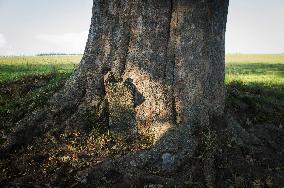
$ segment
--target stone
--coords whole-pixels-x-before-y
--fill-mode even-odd
[[[164,167],[168,167],[174,165],[175,161],[175,157],[176,159],[175,155],[173,155],[169,153],[164,153],[162,156],[162,163]]]

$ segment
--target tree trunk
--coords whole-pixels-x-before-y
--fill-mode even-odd
[[[208,125],[211,117],[222,116],[224,109],[225,90],[224,83],[224,48],[226,20],[228,4],[227,0],[189,1],[102,1],[94,0],[93,16],[85,53],[78,72],[84,72],[82,76],[86,78],[86,91],[85,98],[96,104],[100,99],[105,97],[109,106],[109,126],[113,129],[118,129],[126,125],[127,129],[133,131],[142,131],[145,127],[150,128],[157,140],[170,129],[178,127],[185,127],[189,128]],[[124,120],[118,117],[128,116]]]
[[[88,79],[86,98],[98,105],[98,99],[105,98],[108,106],[108,125],[111,131],[127,137],[136,134],[153,134],[155,142],[150,150],[122,158],[119,163],[120,172],[129,171],[133,174],[137,172],[138,167],[150,166],[157,171],[170,173],[178,169],[186,159],[193,157],[196,153],[200,144],[200,136],[213,126],[212,121],[223,116],[225,103],[224,68],[224,60],[225,50],[224,46],[228,4],[228,0],[214,0],[196,1],[176,0],[162,1],[153,0],[143,1],[139,0],[127,1],[104,1],[94,0],[93,15],[87,47],[80,67],[86,70],[91,75]],[[206,168],[204,172],[205,178],[209,184],[213,181],[213,164],[211,156],[207,156],[208,160],[204,162]]]
[[[98,176],[98,169],[108,169],[116,163],[120,164],[116,170],[133,178],[144,174],[149,174],[154,171],[164,174],[170,174],[183,166],[185,161],[192,158],[199,150],[200,144],[207,133],[214,129],[214,121],[223,117],[225,102],[225,94],[224,77],[225,33],[228,5],[228,0],[95,0],[93,4],[93,15],[84,55],[79,66],[73,75],[67,82],[64,88],[49,101],[49,106],[34,113],[34,115],[26,118],[20,122],[3,147],[6,151],[21,142],[29,142],[32,138],[31,134],[35,135],[45,131],[52,126],[85,128],[91,125],[85,123],[86,115],[92,110],[96,122],[108,128],[113,133],[124,139],[134,137],[138,134],[144,135],[151,134],[154,138],[153,146],[149,150],[136,152],[120,158],[114,162],[107,162],[93,170],[88,181],[95,182],[91,177]],[[204,164],[209,168],[203,172],[208,183],[212,182],[212,159],[210,155]],[[31,131],[39,125],[43,125],[40,131]],[[29,130],[23,133],[22,129]],[[28,131],[30,136],[25,136]]]

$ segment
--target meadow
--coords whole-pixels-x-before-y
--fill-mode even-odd
[[[236,55],[226,55],[226,75],[227,97],[227,105],[242,115],[239,117],[246,120],[245,121],[252,123],[270,123],[282,126],[284,123],[284,55],[243,55],[240,54]]]
[[[284,55],[226,55],[226,82],[229,83],[235,81],[240,81],[246,84],[254,84],[252,83],[262,84],[268,86],[274,86],[278,85],[279,86],[283,85],[284,81],[283,77],[284,75]]]
[[[45,104],[48,99],[59,89],[62,87],[66,79],[71,75],[82,56],[78,55],[71,56],[26,56],[4,57],[0,57],[0,123],[0,131],[9,131],[13,124],[23,118],[28,113]],[[1,137],[0,142],[1,144]]]
[[[4,57],[0,57],[0,82],[10,81],[18,79],[24,76],[37,75],[42,75],[56,72],[61,73],[72,73],[77,63],[79,63],[82,56],[78,55],[74,55],[72,56],[26,56]]]

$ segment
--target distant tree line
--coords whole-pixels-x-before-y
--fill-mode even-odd
[[[41,53],[36,55],[37,56],[58,56],[73,55],[83,55],[79,53]]]

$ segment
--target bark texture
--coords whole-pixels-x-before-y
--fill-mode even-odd
[[[85,98],[96,103],[106,96],[107,101],[112,105],[114,99],[108,93],[114,85],[130,85],[132,92],[128,98],[132,103],[133,109],[131,113],[135,113],[135,120],[139,131],[150,126],[155,134],[157,139],[163,135],[165,131],[178,125],[190,128],[196,125],[208,125],[210,117],[222,116],[224,109],[225,88],[224,83],[224,51],[225,31],[228,2],[223,0],[197,1],[150,1],[136,1],[94,1],[92,24],[84,56],[78,72],[82,72],[83,68],[88,74]],[[123,108],[125,104],[114,104]],[[124,99],[116,102],[125,103]],[[111,122],[112,127],[117,123]],[[121,94],[122,99],[125,94]]]
[[[189,0],[172,0],[164,1],[149,0],[117,1],[94,1],[93,16],[89,37],[84,57],[80,67],[92,67],[91,80],[93,88],[87,97],[97,105],[99,99],[105,97],[109,107],[109,129],[130,135],[138,133],[142,134],[150,132],[155,135],[155,143],[150,150],[130,154],[114,162],[104,163],[100,171],[98,166],[89,177],[97,177],[97,173],[108,167],[129,175],[130,179],[141,174],[149,174],[153,171],[167,173],[174,172],[183,165],[185,160],[192,158],[195,154],[200,141],[200,135],[212,125],[212,120],[223,116],[225,103],[224,68],[224,59],[225,51],[224,46],[228,4],[228,0],[207,0],[203,1]],[[214,181],[213,160],[214,150],[204,163],[204,177],[209,184]],[[106,88],[104,94],[102,88]],[[88,180],[92,182],[92,178]]]
[[[114,161],[108,161],[90,171],[88,181],[93,185],[98,184],[100,173],[115,168],[117,172],[127,174],[126,178],[131,179],[142,174],[153,174],[154,171],[169,174],[180,168],[186,160],[192,158],[195,154],[200,141],[200,136],[204,130],[211,129],[213,120],[223,116],[225,103],[224,68],[224,60],[225,50],[224,46],[228,4],[228,0],[106,0],[93,0],[93,14],[84,56],[76,71],[66,84],[64,88],[51,99],[46,107],[21,121],[2,147],[2,151],[9,150],[21,142],[28,142],[36,135],[47,130],[52,126],[58,126],[64,128],[86,128],[86,116],[91,110],[94,114],[95,122],[109,128],[111,132],[125,138],[131,137],[137,134],[153,134],[155,142],[150,150],[131,153]],[[208,182],[212,181],[212,158],[205,162],[208,168],[204,173]],[[160,179],[154,176],[149,176],[147,180]],[[32,130],[39,126],[43,127],[36,132]]]

